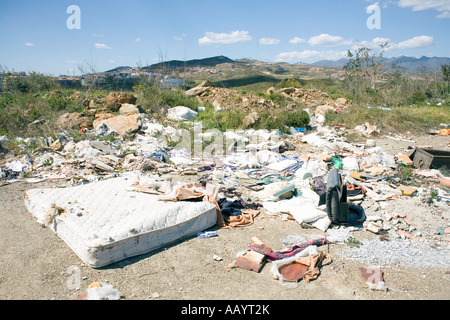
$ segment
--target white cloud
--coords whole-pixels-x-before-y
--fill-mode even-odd
[[[371,41],[362,41],[353,45],[352,48],[354,50],[363,47],[375,49],[376,48],[380,49],[380,46],[387,43],[386,51],[397,49],[410,49],[427,47],[433,44],[434,40],[432,36],[423,35],[419,36],[396,43],[388,38],[384,38],[380,37],[375,38]]]
[[[436,18],[450,18],[450,0],[399,0],[398,6],[403,8],[412,7],[412,11],[419,11],[428,10],[433,9],[441,13]]]
[[[275,62],[286,62],[290,63],[301,62],[305,62],[309,63],[314,62],[321,60],[338,60],[347,56],[347,51],[327,51],[307,50],[299,51],[285,52],[278,54],[275,58]]]
[[[388,38],[378,37],[370,41],[363,41],[353,44],[352,49],[354,50],[358,50],[356,49],[364,47],[368,48],[375,49],[375,48],[380,49],[380,46],[383,45],[387,44],[387,48],[385,50],[393,49],[397,45]]]
[[[351,43],[351,41],[345,40],[342,37],[338,36],[334,36],[327,34],[322,34],[320,35],[311,37],[308,41],[308,43],[312,46],[323,46],[328,47],[332,46],[347,45]]]
[[[178,41],[184,40],[182,39],[187,36],[186,35],[185,33],[182,33],[181,36],[174,36],[173,38]]]
[[[407,40],[398,43],[396,47],[399,49],[407,49],[420,48],[427,47],[433,44],[433,37],[424,35],[420,36],[417,36]]]
[[[96,43],[95,46],[97,49],[113,49],[105,44],[100,43]]]
[[[28,46],[31,47],[36,45],[33,43],[27,42],[26,41],[25,46]]]
[[[280,41],[279,39],[271,38],[262,38],[259,40],[259,44],[264,45],[275,45],[281,42]]]
[[[240,42],[244,42],[249,41],[252,39],[248,32],[249,31],[241,31],[237,30],[229,33],[222,33],[206,32],[204,37],[200,38],[197,42],[201,45],[222,44],[230,44]]]
[[[306,40],[302,38],[298,37],[295,37],[291,39],[290,38],[289,43],[293,44],[297,44],[306,42]]]
[[[80,64],[83,62],[76,60],[65,60],[66,63],[73,64]]]
[[[445,11],[440,14],[435,17],[442,19],[443,18],[450,18],[450,11]]]
[[[136,38],[135,41],[136,42],[138,43],[142,41],[141,40],[140,38]]]

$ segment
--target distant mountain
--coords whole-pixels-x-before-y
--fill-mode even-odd
[[[240,63],[224,56],[216,56],[214,57],[182,61],[180,60],[174,60],[162,62],[145,67],[142,68],[142,70],[151,71],[162,69],[166,69],[172,70],[180,68],[204,67],[213,67],[219,64],[226,63]]]
[[[335,61],[331,60],[321,60],[314,63],[309,64],[307,65],[323,67],[335,68],[339,68],[339,69],[344,67],[348,60],[349,59],[343,58]]]
[[[398,70],[404,73],[432,72],[441,72],[441,65],[446,64],[450,64],[450,58],[444,57],[429,57],[423,56],[419,58],[403,56],[399,56],[401,57],[384,58],[383,61],[388,71]],[[314,66],[327,67],[340,69],[344,67],[348,60],[349,59],[344,58],[336,61],[330,60],[324,60],[318,61],[308,65]]]
[[[104,72],[108,73],[119,72],[130,71],[134,68],[127,66],[121,66],[117,67],[113,69],[112,69]]]

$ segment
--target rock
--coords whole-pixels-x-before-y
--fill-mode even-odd
[[[255,123],[259,120],[259,114],[256,112],[252,112],[246,116],[243,121],[244,126],[247,127],[248,127]]]
[[[278,90],[279,93],[284,93],[288,95],[295,92],[295,88],[291,87],[286,87],[288,88],[283,88]]]
[[[106,105],[113,105],[120,104],[118,105],[127,104],[135,104],[137,100],[137,99],[134,95],[124,92],[112,92],[106,97],[105,101]]]
[[[223,108],[221,104],[218,100],[214,100],[212,103],[213,106],[216,111],[219,111],[223,109]]]
[[[272,93],[276,92],[276,88],[274,87],[270,87],[269,90],[268,88],[266,93],[269,95]]]
[[[90,145],[94,148],[103,152],[103,153],[108,155],[116,153],[115,152],[115,150],[111,145],[104,141],[97,140],[95,141],[90,141]]]
[[[112,172],[114,171],[114,168],[110,166],[99,160],[95,159],[91,161],[92,165],[94,165],[97,169],[105,171]]]
[[[349,100],[345,98],[339,98],[335,100],[335,105],[338,106],[344,106],[349,104]]]
[[[215,87],[214,83],[209,80],[206,80],[204,81],[200,84],[197,86],[197,88],[202,87]]]
[[[185,92],[186,95],[191,96],[201,95],[204,93],[209,91],[211,87],[212,88],[216,87],[215,86],[211,81],[207,80],[206,80],[202,82],[202,83],[195,87],[190,89]]]
[[[399,185],[396,189],[402,191],[402,193],[407,195],[411,195],[417,192],[417,188],[403,185]]]
[[[58,118],[55,123],[58,127],[63,128],[76,128],[78,129],[84,127],[89,127],[92,125],[92,121],[87,117],[80,113],[65,113]]]
[[[98,130],[103,123],[109,130],[116,132],[120,136],[135,132],[139,130],[142,124],[139,114],[130,114],[126,115],[121,115],[105,119],[97,119],[93,121],[94,130]]]
[[[122,114],[135,114],[140,113],[139,109],[136,105],[132,104],[131,104],[126,103],[122,104],[119,110],[119,113]]]
[[[329,105],[321,105],[316,108],[315,113],[317,115],[319,114],[324,116],[329,112],[333,112],[335,111],[334,107],[333,107]]]
[[[376,234],[380,232],[382,228],[380,225],[374,222],[370,221],[371,222],[368,222],[364,225],[365,229],[371,232]]]
[[[194,119],[198,116],[197,112],[192,110],[189,108],[182,106],[178,106],[173,108],[168,109],[167,117],[172,120],[181,121],[185,121]]]
[[[54,151],[62,151],[64,146],[63,145],[60,139],[56,139],[49,147]]]

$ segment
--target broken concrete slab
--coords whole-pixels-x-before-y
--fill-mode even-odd
[[[98,130],[101,125],[105,125],[110,131],[116,132],[119,136],[123,136],[137,131],[139,130],[142,124],[141,119],[139,114],[130,114],[126,115],[121,115],[101,120],[97,119],[93,121],[94,130]]]

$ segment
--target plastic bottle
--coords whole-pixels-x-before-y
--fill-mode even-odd
[[[343,165],[342,161],[338,158],[333,158],[332,160],[333,164],[336,169],[339,169],[343,167]]]

